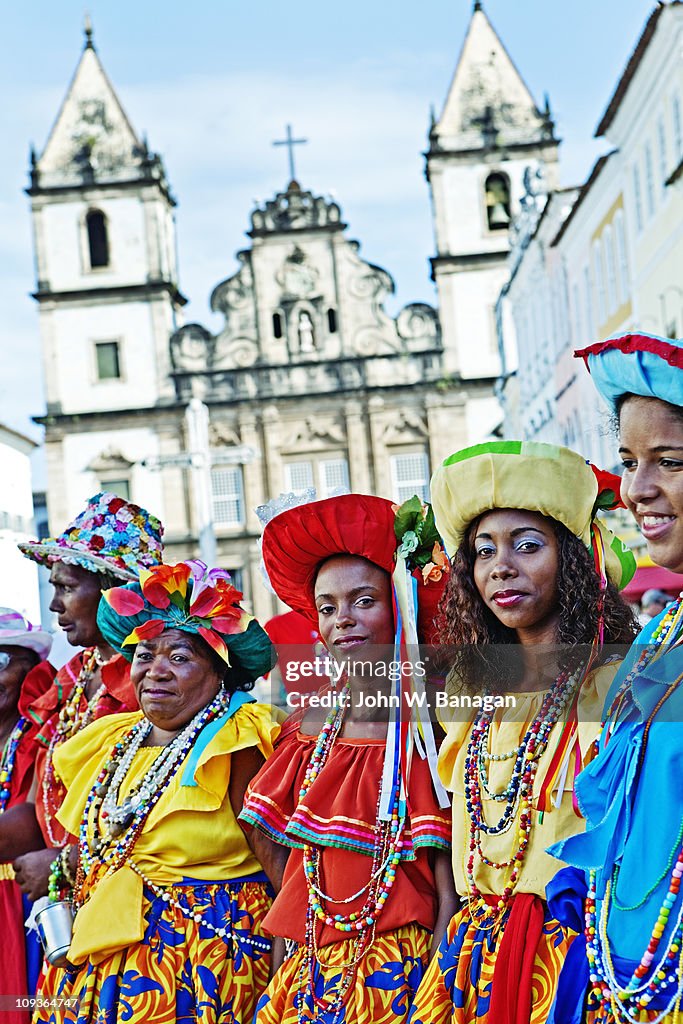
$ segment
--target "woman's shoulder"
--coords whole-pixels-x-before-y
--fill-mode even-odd
[[[53,756],[54,769],[67,787],[83,769],[89,774],[106,759],[114,745],[134,727],[143,718],[142,711],[113,714],[96,720],[56,747]]]

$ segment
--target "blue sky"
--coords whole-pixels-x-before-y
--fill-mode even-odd
[[[430,203],[422,165],[431,103],[441,110],[472,10],[470,0],[345,0],[344,5],[300,0],[201,0],[193,5],[175,0],[90,0],[97,50],[134,126],[163,157],[176,198],[181,288],[190,300],[186,317],[218,327],[207,306],[212,287],[235,271],[234,253],[247,244],[248,215],[255,199],[264,200],[286,184],[286,153],[271,146],[288,122],[311,142],[297,152],[297,175],[303,186],[336,197],[364,258],[384,266],[394,276],[398,290],[390,312],[413,300],[435,301],[427,261],[433,250]],[[0,298],[3,314],[0,420],[39,439],[41,433],[29,420],[43,408],[37,309],[28,294],[35,287],[28,202],[22,191],[26,184],[29,143],[41,150],[81,52],[84,6],[71,0],[35,0],[3,9],[4,56],[1,65],[3,155],[0,165]],[[580,183],[605,145],[591,137],[653,4],[641,0],[485,0],[484,7],[537,100],[548,92],[560,135],[562,184]]]

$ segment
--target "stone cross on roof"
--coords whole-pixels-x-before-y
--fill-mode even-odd
[[[286,139],[273,141],[272,146],[287,146],[288,150],[289,174],[290,182],[296,182],[294,154],[294,146],[301,144],[307,144],[308,140],[304,138],[300,139],[293,139],[291,125],[286,125]]]

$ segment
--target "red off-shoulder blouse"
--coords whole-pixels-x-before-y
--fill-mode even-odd
[[[298,803],[304,775],[315,745],[316,737],[299,732],[299,718],[293,717],[284,725],[274,752],[250,784],[240,817],[246,824],[259,829],[279,844],[293,847],[284,875],[283,886],[263,924],[272,934],[304,942],[307,893],[301,850],[304,844],[322,847],[321,884],[325,892],[336,900],[346,899],[369,881],[380,782],[385,748],[384,740],[337,738],[329,759],[309,789],[304,800]],[[437,904],[431,851],[450,849],[451,810],[440,808],[434,793],[427,761],[414,756],[409,777],[408,819],[401,862],[390,894],[375,930],[386,933],[414,921],[432,931],[436,920]],[[329,945],[344,936],[329,926],[318,927],[318,945]],[[364,893],[355,900],[337,907],[332,903],[330,912],[347,914],[363,907]]]

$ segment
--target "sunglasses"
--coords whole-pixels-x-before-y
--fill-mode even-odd
[[[12,655],[4,651],[0,651],[0,671],[2,671],[8,667],[14,660],[27,660],[24,654],[20,654]]]

